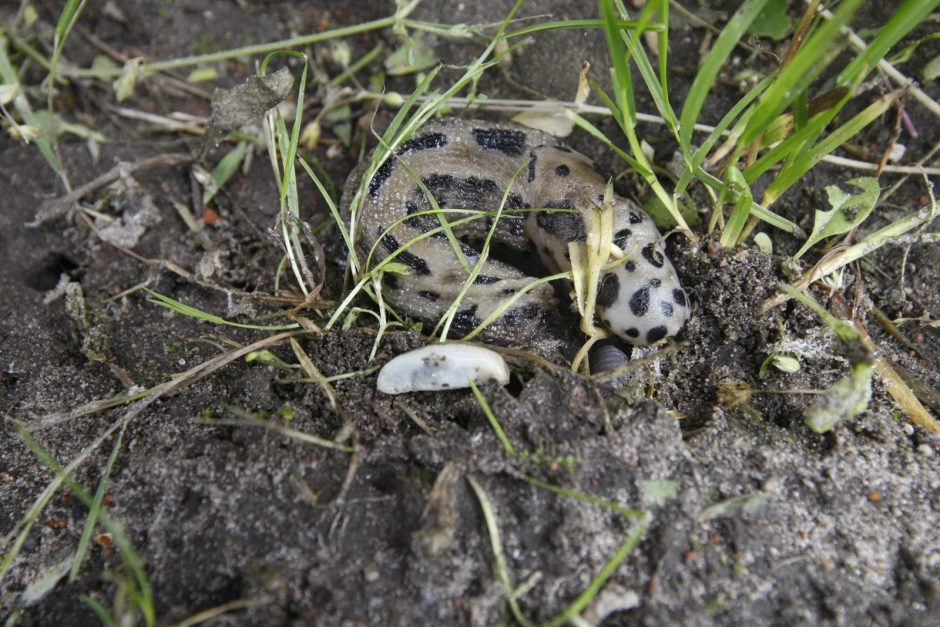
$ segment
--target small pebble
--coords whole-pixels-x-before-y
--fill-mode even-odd
[[[425,346],[397,356],[384,365],[378,375],[377,390],[387,394],[398,394],[407,392],[467,388],[471,379],[476,383],[495,381],[503,386],[509,382],[509,368],[500,354],[486,348],[458,343]]]

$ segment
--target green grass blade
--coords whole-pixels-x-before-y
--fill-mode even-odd
[[[494,568],[496,576],[504,585],[506,597],[514,617],[519,624],[528,627],[533,624],[526,619],[522,612],[514,593],[508,567],[502,545],[495,513],[487,495],[480,484],[471,476],[467,474],[466,478],[479,502],[490,540],[491,548],[494,555]]]
[[[924,21],[940,4],[940,0],[905,0],[893,13],[890,19],[879,31],[875,39],[838,75],[837,84],[842,85],[850,85],[862,80],[899,40]]]
[[[549,21],[520,28],[509,32],[504,35],[506,39],[519,37],[541,32],[562,29],[586,29],[603,28],[604,24],[603,20],[597,19],[575,19],[560,21]],[[660,32],[665,30],[664,25],[656,23],[642,25],[638,20],[619,20],[616,25],[623,30]]]
[[[611,74],[617,108],[611,112],[619,115],[619,121],[629,143],[633,159],[643,167],[637,168],[663,206],[667,209],[682,232],[692,239],[696,239],[680,212],[673,196],[667,192],[655,175],[651,166],[643,152],[641,143],[635,131],[636,115],[631,76],[629,70],[628,61],[634,48],[638,50],[637,63],[639,68],[652,92],[660,91],[659,83],[654,70],[643,52],[635,46],[635,39],[615,26],[620,18],[618,11],[625,12],[620,1],[616,9],[612,0],[599,0],[600,9],[604,23],[604,30],[612,65]],[[660,95],[659,106],[663,106],[666,117],[672,116],[664,97]],[[630,49],[625,45],[628,41],[634,44]],[[651,13],[644,11],[644,15],[648,20]]]
[[[397,144],[411,136],[455,94],[472,82],[477,80],[482,72],[493,66],[497,61],[489,60],[499,42],[504,38],[508,26],[522,5],[524,0],[517,0],[504,19],[496,34],[481,54],[471,62],[462,76],[445,91],[427,98],[413,115],[405,121],[420,93],[427,89],[439,68],[431,72],[405,102],[393,120],[380,145],[385,147],[374,152],[370,166],[364,174],[350,205],[350,223],[349,234],[354,244],[357,238],[356,215],[363,200],[363,194],[368,182],[386,158],[391,158],[391,154]],[[350,250],[350,259],[355,275],[362,275],[368,267],[368,260],[357,266],[355,262],[356,256],[354,245]],[[351,301],[348,296],[333,313],[328,323],[327,328],[336,322]],[[360,276],[360,286],[368,281],[370,275]],[[363,288],[357,285],[357,290]]]
[[[268,326],[238,323],[232,322],[218,316],[205,312],[147,288],[143,288],[150,296],[149,301],[183,315],[212,323],[240,328],[268,331],[279,331],[299,328],[299,324],[295,323],[284,325],[274,325]]]
[[[898,90],[881,98],[834,131],[799,159],[786,165],[780,172],[765,192],[763,199],[765,205],[771,204],[802,176],[826,156],[858,133],[869,124],[880,117],[902,93]]]
[[[750,188],[739,169],[732,164],[727,170],[728,192],[735,202],[734,207],[726,225],[721,234],[720,245],[725,248],[732,248],[738,240],[747,222],[753,202],[752,193]]]
[[[121,558],[125,566],[134,578],[139,591],[135,599],[147,625],[152,626],[156,624],[156,615],[153,602],[152,590],[142,561],[119,523],[103,510],[99,510],[99,519],[111,534],[120,552]],[[91,510],[93,504],[93,499],[78,482],[73,479],[66,468],[56,460],[21,426],[17,426],[17,433],[23,442],[45,465],[56,473],[56,478],[62,480],[74,494]]]
[[[638,520],[644,522],[648,521],[648,514],[642,510],[626,507],[616,502],[585,493],[544,482],[531,476],[525,476],[526,481],[538,487],[563,496],[574,498],[578,500],[603,507],[628,518]]]
[[[678,121],[674,111],[669,104],[668,95],[665,90],[665,83],[664,64],[667,59],[662,55],[659,61],[661,70],[659,76],[655,71],[644,48],[640,43],[640,36],[621,30],[620,35],[627,47],[627,58],[635,63],[660,115],[673,135],[677,133]],[[641,14],[640,24],[644,28],[664,3],[660,2],[650,2]],[[669,44],[665,36],[660,36],[660,49]],[[668,1],[664,4],[668,7]],[[621,4],[621,11],[624,10]]]
[[[675,195],[681,196],[693,178],[699,175],[701,165],[709,154],[714,146],[732,123],[734,123],[751,104],[772,82],[772,76],[767,76],[744,95],[725,115],[703,141],[692,157],[675,188]],[[739,120],[735,127],[746,123],[746,120]]]
[[[79,599],[94,613],[102,626],[107,627],[113,627],[115,623],[113,618],[105,606],[95,599],[86,595],[79,595]]]
[[[53,53],[51,58],[48,79],[49,83],[48,87],[47,108],[52,112],[58,65],[66,40],[73,29],[83,8],[88,0],[67,0],[61,12],[54,32],[53,47]]]
[[[322,181],[305,158],[299,156],[299,162],[301,166],[318,189],[322,197],[327,203],[329,209],[340,232],[344,242],[348,250],[352,250],[353,243],[344,221],[340,215],[340,211],[332,197],[324,185]]]
[[[812,35],[800,49],[790,62],[778,75],[773,85],[764,93],[739,141],[739,146],[748,146],[767,130],[773,122],[810,84],[835,57],[832,44],[840,37],[839,32],[842,26],[848,23],[863,0],[844,0],[839,6],[832,20],[824,22]]]
[[[628,64],[628,52],[620,35],[620,31],[617,27],[619,18],[614,9],[613,0],[599,0],[599,4],[611,63],[611,76],[615,102],[620,116],[621,127],[630,128],[635,124],[635,107],[632,96],[632,81]]]
[[[558,627],[575,621],[594,599],[608,580],[639,543],[646,531],[648,525],[644,523],[640,525],[630,533],[626,540],[622,543],[613,557],[607,561],[601,571],[592,580],[588,586],[562,613],[545,623],[545,627]]]
[[[746,0],[735,13],[721,32],[705,59],[695,78],[684,103],[679,122],[680,145],[685,153],[691,153],[691,141],[694,125],[699,118],[705,100],[726,60],[757,15],[763,10],[767,0]]]
[[[284,231],[284,244],[298,285],[305,298],[309,293],[297,257],[304,254],[299,238],[299,230],[300,214],[295,167],[297,150],[303,117],[303,105],[308,68],[307,55],[301,55],[304,64],[299,83],[296,107],[297,114],[292,127],[286,152],[283,156],[284,166],[282,186],[281,191],[282,211],[285,206],[283,202],[286,196],[287,200],[286,207],[288,211],[287,215],[282,215],[282,227]],[[279,123],[283,125],[283,118],[278,114]]]
[[[355,244],[357,237],[357,223],[356,216],[364,198],[363,194],[372,178],[387,158],[392,158],[392,147],[408,137],[402,137],[396,142],[396,137],[401,126],[406,120],[419,97],[429,89],[431,83],[438,73],[440,68],[436,68],[428,72],[412,93],[403,103],[394,117],[380,140],[379,146],[372,154],[370,165],[363,173],[360,183],[357,187],[354,197],[350,201],[348,209],[350,216],[350,227],[348,231],[349,241],[347,242],[350,265],[355,276],[364,271],[363,261],[359,259]]]
[[[763,174],[792,155],[799,155],[799,149],[814,141],[838,112],[838,107],[816,115],[807,122],[807,124],[765,153],[758,159],[744,170],[744,176],[748,183],[752,183]]]
[[[18,524],[3,538],[3,546],[9,548],[0,561],[0,581],[2,581],[12,565],[13,561],[19,554],[33,526],[49,502],[61,486],[62,482],[61,478],[55,478],[42,492]]]
[[[69,581],[74,581],[78,575],[83,561],[91,541],[91,535],[97,523],[101,509],[101,505],[116,458],[121,449],[124,434],[129,423],[125,421],[117,436],[114,446],[106,464],[93,499],[73,560],[72,566],[69,573]]]
[[[678,124],[669,101],[668,76],[669,26],[669,0],[661,0],[658,11],[664,30],[662,34],[658,36],[658,56],[660,75],[660,87],[666,99],[666,108],[673,113],[673,132],[678,131]]]
[[[515,455],[515,450],[509,439],[489,405],[487,400],[473,380],[469,380],[471,389],[478,403],[484,412],[490,424],[501,443],[506,454],[510,456]]]
[[[203,191],[202,204],[207,205],[224,186],[238,171],[247,153],[248,146],[246,142],[239,142],[234,149],[226,153],[213,170],[211,174],[211,185],[206,185]]]

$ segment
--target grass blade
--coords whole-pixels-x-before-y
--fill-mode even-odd
[[[69,581],[74,581],[77,577],[90,543],[92,533],[97,523],[101,509],[101,505],[113,466],[118,454],[122,447],[123,437],[129,423],[125,421],[117,436],[114,446],[106,464],[93,499],[73,560],[72,566],[69,573]]]
[[[768,0],[747,0],[734,14],[717,39],[706,57],[694,80],[684,103],[679,122],[679,133],[680,145],[686,154],[691,153],[691,140],[695,122],[698,120],[706,98],[726,60],[752,22],[763,9]]]
[[[834,57],[831,43],[839,38],[839,29],[848,22],[861,4],[861,0],[845,0],[839,6],[832,20],[824,22],[801,48],[788,65],[778,75],[774,83],[763,95],[750,119],[747,127],[739,140],[739,146],[749,146],[758,138],[787,107],[803,93]]]
[[[837,84],[842,85],[850,85],[862,80],[900,39],[925,20],[936,7],[940,4],[940,0],[905,0],[899,8],[895,9],[887,23],[879,31],[872,43],[862,52],[838,75]]]
[[[151,587],[144,568],[142,561],[119,523],[103,510],[99,510],[98,517],[111,534],[120,552],[121,558],[125,566],[132,575],[137,586],[138,594],[134,596],[137,607],[141,611],[148,626],[156,625],[156,618]],[[77,481],[72,478],[66,467],[62,467],[23,427],[18,425],[17,433],[26,446],[48,467],[56,473],[56,478],[64,482],[75,496],[91,509],[94,504],[94,500]]]
[[[703,141],[692,157],[675,188],[675,195],[680,197],[684,194],[687,187],[694,177],[700,175],[701,165],[709,154],[712,148],[722,136],[730,125],[750,106],[753,101],[763,93],[772,82],[772,77],[768,76],[748,91],[725,115]],[[739,121],[737,125],[742,127],[745,122]],[[736,134],[732,131],[732,135]]]
[[[771,204],[801,177],[827,155],[859,132],[870,123],[881,116],[897,99],[903,91],[898,90],[879,99],[840,127],[831,133],[823,140],[797,160],[786,165],[780,172],[765,192],[762,204],[767,205]]]
[[[523,614],[514,593],[508,567],[502,545],[495,513],[491,503],[482,487],[473,477],[468,475],[466,478],[479,502],[490,539],[491,548],[494,554],[494,568],[496,576],[504,584],[506,597],[514,617],[519,624],[527,627],[532,624]]]
[[[53,43],[53,53],[51,58],[48,78],[47,107],[52,112],[54,99],[58,65],[66,40],[73,29],[83,8],[88,0],[67,0],[61,12],[55,29]]]
[[[505,453],[510,456],[515,455],[515,451],[509,439],[489,405],[488,401],[471,377],[469,381],[471,389],[478,403],[484,412],[491,426],[496,434],[502,445]]]
[[[225,325],[240,328],[268,331],[280,331],[300,328],[299,324],[295,323],[284,325],[275,325],[265,326],[232,322],[218,316],[210,314],[147,288],[143,288],[150,296],[149,301],[182,315],[216,324]]]

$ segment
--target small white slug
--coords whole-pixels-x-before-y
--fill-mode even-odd
[[[509,382],[509,368],[501,356],[492,350],[467,344],[446,343],[426,346],[398,355],[383,366],[378,375],[377,390],[387,394],[397,394],[415,391],[428,391],[463,388],[468,387],[471,379],[476,383],[495,381],[503,386]]]
[[[421,186],[426,188],[451,224],[470,214],[456,209],[490,212],[488,216],[453,227],[468,266],[478,262],[480,251],[472,246],[484,239],[508,186],[512,185],[493,236],[494,251],[500,249],[520,259],[535,258],[552,272],[570,269],[568,242],[584,240],[593,216],[592,208],[602,203],[607,179],[598,173],[590,160],[547,133],[509,124],[459,119],[433,120],[397,147],[367,183],[354,223],[356,247],[363,260],[371,255],[370,268],[388,256],[411,269],[408,275],[385,273],[383,295],[399,312],[432,324],[438,322],[458,295],[469,274],[443,230],[439,216],[428,212],[433,209]],[[617,196],[614,205],[614,244],[626,254],[626,260],[599,277],[596,313],[605,327],[633,344],[648,345],[679,332],[689,315],[689,301],[664,250],[664,243],[651,218],[631,200]],[[515,267],[491,256],[460,302],[451,330],[455,337],[465,335],[535,279]],[[551,308],[557,307],[551,286],[543,284],[523,294],[481,333],[484,340],[504,344],[521,344],[536,334]],[[347,179],[342,203],[347,210],[360,184],[363,165]]]

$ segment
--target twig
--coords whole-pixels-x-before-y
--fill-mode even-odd
[[[119,179],[123,173],[131,173],[136,171],[158,167],[170,167],[185,163],[191,162],[193,157],[187,154],[177,153],[169,153],[149,158],[136,162],[120,162],[107,172],[82,185],[61,197],[45,201],[40,206],[33,221],[25,225],[30,228],[36,228],[49,221],[67,213],[73,205],[87,195]]]
[[[883,173],[890,173],[910,175],[911,174],[925,174],[929,176],[940,176],[940,168],[932,167],[925,167],[916,165],[904,166],[895,166],[887,165],[880,171]],[[870,171],[874,172],[878,170],[878,164],[830,155],[824,161],[834,164],[861,170]]]

